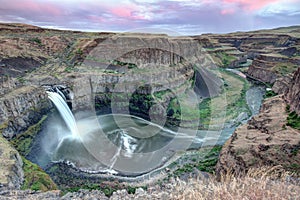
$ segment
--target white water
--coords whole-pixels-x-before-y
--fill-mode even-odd
[[[52,92],[47,91],[48,95],[48,98],[54,103],[60,114],[64,120],[66,124],[71,132],[73,137],[78,137],[79,135],[77,126],[76,121],[73,114],[69,108],[67,104],[62,97],[58,93]]]

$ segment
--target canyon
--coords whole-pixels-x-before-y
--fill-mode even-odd
[[[80,112],[92,113],[92,115],[116,114],[133,115],[170,129],[181,130],[189,129],[198,136],[198,131],[220,131],[227,128],[235,129],[232,134],[226,136],[227,141],[223,146],[214,169],[217,177],[235,168],[236,174],[246,173],[250,167],[282,165],[285,170],[299,173],[300,159],[299,155],[300,139],[300,130],[291,121],[300,117],[300,26],[248,32],[241,32],[226,34],[205,34],[198,36],[181,36],[175,37],[162,34],[134,33],[90,33],[47,29],[23,24],[0,24],[0,76],[1,80],[0,103],[0,158],[0,191],[8,197],[12,195],[8,190],[20,190],[28,175],[24,170],[31,152],[39,149],[33,145],[36,139],[51,117],[56,111],[47,94],[45,88],[61,86],[67,97],[67,102],[76,118],[81,119]],[[43,184],[43,191],[57,189],[51,179],[67,187],[68,180],[56,175],[62,173],[72,176],[77,173],[77,177],[72,180],[81,182],[84,173],[61,163],[48,169],[60,168],[56,173],[48,172],[42,175],[50,184]],[[246,100],[247,92],[254,82],[267,90],[265,96],[270,93],[272,97],[265,99],[257,115],[253,116]],[[60,198],[58,190],[51,193],[32,194],[52,198]],[[234,69],[248,78],[238,76],[226,69]],[[161,171],[167,173],[181,168],[170,169],[167,167]],[[108,177],[103,181],[110,185],[113,178]],[[97,180],[97,176],[89,175],[90,180]],[[218,144],[214,139],[211,145]],[[20,196],[27,195],[19,191]]]

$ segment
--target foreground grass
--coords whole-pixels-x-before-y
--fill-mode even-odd
[[[215,178],[211,178],[204,180],[192,180],[187,183],[177,180],[175,185],[169,193],[170,195],[170,199],[226,199],[230,199],[234,200],[239,199],[300,199],[300,185],[292,184],[286,181],[285,180],[289,177],[288,173],[284,173],[277,167],[270,168],[252,169],[243,177],[237,178],[230,173],[223,176],[221,181],[217,181]]]

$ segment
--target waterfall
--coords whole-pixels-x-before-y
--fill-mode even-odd
[[[76,121],[73,114],[69,108],[67,104],[64,100],[59,94],[55,92],[51,92],[47,91],[48,95],[48,98],[53,102],[60,113],[66,124],[71,132],[73,137],[78,137],[78,131]]]

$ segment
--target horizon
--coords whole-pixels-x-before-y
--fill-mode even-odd
[[[7,2],[0,0],[2,4],[0,22],[5,23],[19,23],[28,24],[44,28],[90,32],[130,32],[153,33],[159,33],[171,35],[199,35],[209,33],[217,34],[252,31],[264,29],[272,29],[282,27],[296,26],[299,25],[298,19],[300,18],[300,0],[203,0],[169,0],[165,1],[159,0],[130,0],[118,1],[114,0],[110,1],[106,0],[100,2],[89,0],[83,3],[77,0],[69,0],[62,2],[55,0],[48,0],[44,1],[38,0],[14,0]]]
[[[25,25],[32,26],[44,29],[62,31],[80,32],[85,33],[110,33],[115,34],[113,33],[120,34],[151,34],[156,35],[154,34],[160,35],[164,35],[178,37],[191,37],[195,36],[208,35],[210,34],[215,35],[219,34],[222,35],[240,33],[258,32],[261,31],[269,31],[284,28],[282,29],[287,28],[300,27],[300,24],[298,24],[287,26],[282,26],[270,28],[256,29],[251,30],[247,31],[239,31],[239,30],[231,32],[220,33],[208,32],[204,32],[199,34],[189,35],[170,35],[169,32],[142,32],[131,30],[133,32],[111,31],[101,31],[89,30],[71,29],[73,28],[67,29],[69,28],[44,27],[26,23],[12,22],[1,22],[0,20],[0,24],[5,24],[10,25],[14,24],[19,25]],[[146,29],[140,29],[143,30],[148,30]]]

